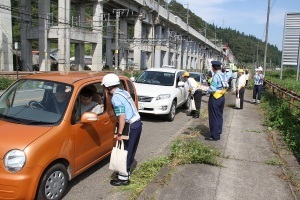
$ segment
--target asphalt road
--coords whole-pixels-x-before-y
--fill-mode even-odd
[[[150,158],[156,157],[159,155],[165,155],[168,149],[167,147],[174,138],[180,129],[188,125],[192,118],[187,116],[184,109],[178,109],[175,118],[173,122],[169,122],[165,121],[162,117],[150,115],[142,115],[143,128],[137,153],[135,158],[138,163],[144,162]],[[74,179],[70,182],[65,197],[62,199],[67,200],[81,199],[90,200],[108,199],[110,200],[115,199],[119,199],[120,195],[110,183],[112,171],[108,169],[109,158],[105,159],[105,160],[89,169],[85,172]]]

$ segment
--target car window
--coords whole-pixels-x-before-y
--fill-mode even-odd
[[[79,122],[81,117],[84,112],[94,112],[99,115],[105,112],[106,108],[105,104],[105,100],[103,97],[104,92],[104,88],[100,83],[95,83],[87,85],[82,88],[81,89],[77,97],[76,98],[76,102],[75,102],[72,114],[72,123],[74,123],[73,119],[74,121],[78,123]]]
[[[72,90],[71,86],[50,81],[40,80],[35,80],[25,79],[19,81],[3,93],[0,99],[0,114],[3,119],[9,120],[13,122],[25,124],[54,124],[60,121],[64,114],[68,104]],[[62,92],[59,94],[57,93]]]

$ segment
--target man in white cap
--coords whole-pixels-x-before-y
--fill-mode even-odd
[[[261,100],[261,96],[262,88],[263,84],[264,76],[262,73],[263,70],[262,67],[257,67],[259,68],[255,69],[256,72],[253,78],[254,79],[253,96],[253,103],[255,103],[259,104]]]

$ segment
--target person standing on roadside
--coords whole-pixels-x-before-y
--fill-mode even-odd
[[[247,68],[245,71],[245,76],[246,82],[245,87],[249,86],[248,85],[249,79],[250,73],[249,75],[249,71]]]
[[[236,92],[236,83],[238,76],[237,70],[235,66],[234,67],[232,71],[232,82],[231,80],[232,88],[232,94],[235,94]]]
[[[212,69],[214,73],[209,89],[206,93],[206,95],[209,95],[208,105],[209,119],[209,125],[211,136],[209,137],[205,137],[205,140],[220,140],[220,136],[222,132],[223,120],[223,113],[225,102],[225,94],[228,87],[228,82],[225,75],[221,71],[221,67],[222,63],[218,61],[213,61],[211,63],[212,65]]]
[[[191,115],[192,113],[193,118],[199,118],[200,114],[201,105],[202,95],[202,91],[200,87],[200,85],[194,78],[190,77],[190,75],[188,71],[184,72],[183,76],[185,80],[188,84],[189,88],[189,92],[192,100],[193,99],[194,99],[195,105],[196,110],[191,111]]]
[[[256,70],[256,72],[253,78],[254,79],[253,96],[253,101],[254,105],[255,103],[260,104],[261,98],[262,87],[263,85],[264,75],[262,73],[263,70],[262,67],[258,67]]]
[[[114,186],[129,185],[130,183],[130,172],[131,166],[133,162],[140,138],[142,130],[142,123],[140,119],[140,116],[133,100],[128,92],[119,88],[120,81],[119,77],[115,74],[111,74],[104,75],[102,82],[109,95],[112,95],[111,101],[113,106],[114,112],[118,119],[118,132],[116,136],[115,136],[118,141],[122,141],[122,136],[123,130],[125,126],[125,123],[130,123],[130,135],[128,140],[124,140],[124,149],[128,151],[127,158],[127,173],[123,173],[119,172],[117,180],[111,180],[110,184]]]
[[[238,76],[236,90],[236,97],[240,99],[240,107],[235,109],[243,109],[244,95],[245,91],[246,79],[244,72],[244,70],[243,69],[239,69],[238,72]]]

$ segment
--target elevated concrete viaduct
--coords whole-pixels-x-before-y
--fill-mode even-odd
[[[38,21],[31,16],[32,11],[31,0],[20,0],[21,35],[22,71],[32,70],[32,41],[39,41],[39,51],[40,71],[50,71],[50,43],[58,43],[58,71],[70,71],[70,46],[75,44],[75,60],[76,70],[84,70],[84,54],[85,44],[92,44],[92,63],[91,70],[100,72],[105,64],[111,67],[116,65],[123,69],[127,67],[132,67],[136,69],[143,69],[157,67],[164,65],[171,65],[177,68],[186,69],[196,69],[200,70],[208,67],[210,60],[214,59],[224,62],[225,52],[222,46],[220,47],[209,40],[182,20],[161,6],[153,0],[38,0]],[[87,9],[92,9],[92,16],[86,16]],[[103,50],[103,43],[105,43],[106,49]],[[56,7],[50,6],[52,2]],[[57,16],[51,14],[58,13]]]

